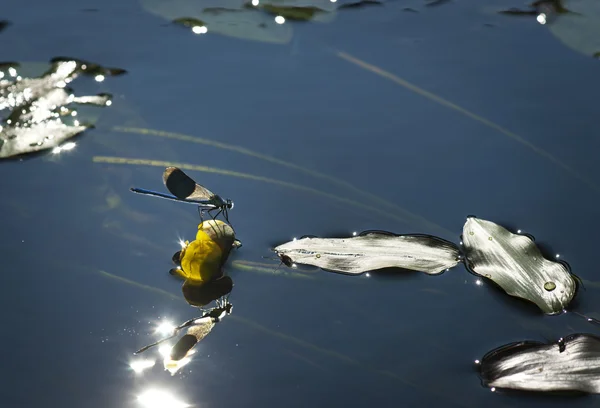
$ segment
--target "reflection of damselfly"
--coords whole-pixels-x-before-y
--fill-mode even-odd
[[[228,216],[228,210],[233,208],[234,204],[231,200],[222,198],[197,183],[180,169],[176,167],[167,167],[163,174],[163,182],[172,195],[139,188],[131,188],[131,192],[182,202],[198,205],[201,216],[204,211],[210,212],[217,210],[219,212],[212,218],[216,218],[222,212],[227,223],[229,223]]]
[[[165,367],[173,372],[186,363],[182,361],[191,354],[191,351],[194,346],[208,335],[216,323],[220,322],[222,318],[232,312],[232,304],[225,300],[217,301],[217,307],[205,310],[202,316],[189,320],[174,328],[171,335],[156,342],[146,346],[138,350],[134,354],[139,354],[151,348],[169,340],[176,336],[183,329],[187,329],[186,333],[171,349],[168,356],[165,360]]]

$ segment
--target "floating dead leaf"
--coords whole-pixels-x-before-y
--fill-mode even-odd
[[[116,68],[106,68],[90,62],[69,58],[58,57],[51,60],[51,66],[42,76],[28,77],[21,73],[21,65],[13,62],[0,63],[0,113],[7,110],[9,114],[0,121],[0,158],[9,158],[54,148],[55,153],[74,148],[74,143],[63,143],[80,134],[93,125],[89,123],[80,122],[76,106],[81,105],[92,105],[104,107],[112,105],[111,95],[105,93],[87,96],[75,96],[69,84],[81,75],[92,76],[100,83],[108,75],[122,75],[126,71]]]
[[[457,246],[440,238],[424,235],[398,235],[382,232],[366,232],[354,237],[344,238],[305,238],[294,240],[276,247],[274,250],[286,265],[295,263],[313,265],[331,271],[355,275],[374,270],[385,268],[401,268],[424,272],[430,274],[438,274],[449,268],[454,267],[459,261],[459,250]]]
[[[483,384],[488,387],[502,388],[529,391],[554,392],[567,392],[600,393],[600,337],[588,334],[573,334],[554,343],[546,344],[540,342],[526,341],[505,345],[486,354],[481,360],[480,373]]]
[[[529,16],[548,28],[551,33],[562,43],[568,47],[583,54],[597,58],[600,54],[600,3],[596,0],[537,0],[530,4],[530,7],[525,9],[512,8],[498,12],[501,14],[515,16]]]
[[[565,264],[548,260],[542,254],[532,239],[523,235],[514,234],[497,224],[470,216],[463,227],[463,242],[466,263],[470,270],[476,274],[491,280],[502,288],[509,295],[525,299],[534,303],[546,314],[555,314],[564,310],[574,297],[577,287],[576,283]]]

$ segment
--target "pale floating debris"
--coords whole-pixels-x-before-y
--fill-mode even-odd
[[[585,55],[600,59],[600,2],[596,0],[561,0],[559,1],[537,1],[531,4],[529,8],[524,10],[516,8],[500,11],[501,14],[520,16],[524,15],[535,16],[537,23],[546,26],[553,35],[566,46]]]
[[[485,386],[493,388],[502,388],[529,391],[554,392],[567,391],[600,394],[600,337],[588,334],[573,334],[554,343],[548,344],[537,342],[527,341],[505,345],[486,354],[482,359],[479,368],[482,381]]]
[[[16,63],[0,63],[0,78],[7,78],[0,80],[0,111],[8,111],[6,116],[0,127],[0,158],[7,158],[52,149],[55,154],[68,149],[68,144],[60,145],[88,129],[92,125],[80,123],[76,118],[78,114],[71,104],[83,104],[101,106],[108,106],[111,97],[108,93],[91,96],[75,96],[67,85],[82,74],[89,75],[100,73],[105,76],[122,75],[126,71],[115,68],[106,68],[74,59],[60,58],[53,59],[49,70],[37,77],[22,77],[19,73],[22,67]],[[62,117],[71,117],[70,121],[64,122]]]
[[[199,34],[208,32],[242,39],[272,43],[288,43],[292,40],[293,32],[291,24],[283,24],[289,21],[307,21],[323,23],[328,23],[335,20],[337,10],[344,8],[354,8],[363,5],[384,4],[373,0],[359,0],[349,4],[339,5],[333,0],[222,0],[208,4],[204,2],[195,2],[187,0],[140,0],[142,7],[148,12],[173,22],[190,28],[192,32]]]
[[[272,17],[252,6],[244,7],[245,1],[241,0],[237,1],[220,1],[215,3],[216,7],[207,7],[206,3],[200,2],[191,2],[187,0],[171,0],[167,2],[160,0],[140,0],[142,7],[148,12],[188,28],[194,33],[194,27],[205,27],[206,32],[236,38],[271,43],[289,43],[293,35],[290,25],[278,25]]]
[[[112,95],[104,93],[92,96],[73,97],[72,100],[73,103],[85,104],[89,104],[93,105],[102,106],[102,105],[109,106],[112,104],[111,99]]]
[[[0,137],[0,158],[7,158],[24,154],[36,152],[48,149],[54,147],[56,153],[69,149],[62,149],[58,145],[88,129],[90,125],[76,125],[70,126],[63,123],[59,120],[49,120],[42,124],[35,124],[27,127],[7,128],[3,131]]]
[[[477,275],[488,278],[498,285],[509,295],[525,299],[534,303],[546,314],[556,314],[562,312],[572,300],[576,292],[577,286],[573,277],[563,263],[547,260],[530,237],[511,233],[503,227],[492,222],[469,216],[463,228],[463,246],[467,267]]]
[[[428,274],[437,274],[455,266],[460,262],[459,255],[459,250],[454,244],[436,237],[424,235],[397,235],[380,232],[366,232],[357,236],[346,238],[304,238],[288,242],[273,249],[286,265],[296,264],[307,264],[335,272],[355,275],[384,268],[401,268],[424,272]]]
[[[585,55],[591,56],[596,58],[600,58],[600,2],[597,0],[569,0],[564,3],[567,10],[556,10],[556,8],[548,5],[540,10],[544,16],[543,20],[547,25],[551,33],[557,37],[564,45]]]

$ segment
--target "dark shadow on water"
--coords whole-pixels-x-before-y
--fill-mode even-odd
[[[542,12],[547,13],[549,12],[557,14],[561,14],[570,13],[570,12],[565,6],[566,1],[560,0],[539,0],[528,4],[529,8],[527,9],[517,8],[513,7],[508,9],[498,11],[497,13],[512,16],[536,16]]]
[[[577,312],[579,308],[581,305],[581,303],[577,295],[579,294],[579,286],[577,291],[576,294],[573,299],[566,310],[571,311]]]
[[[499,14],[514,16],[534,16],[538,14],[536,10],[526,10],[515,8],[511,8],[507,9],[498,11]]]
[[[420,279],[423,275],[428,275],[422,272],[400,268],[384,268],[382,269],[376,270],[368,272],[371,278],[377,280],[401,280],[403,281],[416,280]],[[442,275],[440,274],[434,276]]]
[[[359,9],[367,7],[376,6],[382,6],[386,3],[380,1],[372,0],[361,0],[363,1],[358,1],[353,3],[345,4],[339,6],[338,9]]]
[[[434,1],[429,1],[424,5],[427,7],[435,7],[443,5],[452,2],[452,0],[432,0]]]
[[[417,280],[423,275],[429,275],[422,272],[401,268],[389,267],[391,268],[384,268],[376,270],[373,270],[359,274],[346,273],[322,268],[316,268],[317,270],[321,270],[325,272],[347,276],[350,278],[355,278],[364,277],[366,274],[373,279],[388,280]],[[437,276],[443,274],[442,273],[430,276]]]
[[[4,20],[0,20],[0,32],[1,32],[8,27],[11,23],[8,21]]]
[[[259,6],[253,6],[248,4],[244,7],[251,9],[259,8],[267,14],[274,17],[281,16],[290,21],[301,22],[306,22],[311,20],[321,14],[327,13],[327,11],[314,7],[290,7],[278,6],[267,4],[259,4]]]
[[[495,392],[509,396],[519,397],[519,402],[524,402],[535,399],[536,402],[549,402],[555,403],[558,401],[563,401],[567,404],[575,399],[591,398],[591,395],[583,392],[575,391],[565,391],[543,392],[503,389],[496,389]]]

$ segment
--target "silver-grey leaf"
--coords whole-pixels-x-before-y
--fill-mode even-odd
[[[354,237],[346,238],[305,238],[294,240],[276,247],[275,251],[281,258],[294,263],[312,265],[331,271],[355,275],[374,270],[385,268],[401,268],[424,272],[430,274],[438,274],[449,268],[454,267],[459,261],[459,248],[451,243],[436,237],[421,235],[396,235],[374,232]]]
[[[557,343],[547,344],[529,341],[509,344],[494,350],[485,355],[481,362],[480,373],[484,386],[519,390],[552,392],[561,391],[574,391],[588,393],[600,393],[600,337],[588,334],[573,334],[561,340]]]
[[[68,125],[62,122],[58,118],[54,120],[48,120],[42,123],[35,123],[25,127],[12,128],[8,127],[0,131],[0,158],[8,158],[14,156],[41,151],[57,146],[81,133],[90,127],[87,125]]]
[[[68,85],[81,75],[93,75],[97,78],[106,75],[121,75],[125,70],[113,68],[104,68],[99,65],[73,59],[56,58],[51,61],[50,69],[40,76],[26,77],[22,65],[13,63],[0,64],[0,113],[7,110],[8,116],[0,120],[0,159],[8,158],[55,148],[60,152],[63,143],[88,129],[91,125],[74,119],[78,114],[75,105],[81,104],[103,106],[109,106],[111,98],[110,94],[101,94],[93,96],[75,96]]]
[[[564,45],[583,54],[597,58],[600,56],[600,2],[596,0],[569,0],[561,2],[568,11],[565,13],[556,13],[546,24],[552,34],[556,36]],[[546,10],[541,10],[545,15],[548,14]]]
[[[539,249],[529,237],[512,233],[501,226],[492,222],[469,216],[463,228],[463,241],[465,257],[467,265],[474,273],[491,280],[501,287],[509,295],[525,299],[534,303],[546,314],[554,314],[559,313],[565,309],[574,297],[576,290],[576,282],[565,265],[559,262],[551,261],[543,257]]]

